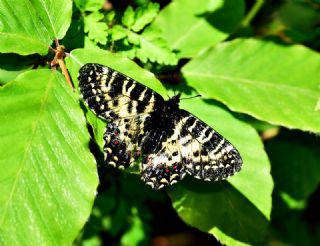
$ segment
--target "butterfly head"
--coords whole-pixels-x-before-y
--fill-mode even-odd
[[[168,105],[172,106],[173,107],[177,107],[179,106],[181,93],[178,93],[178,94],[172,97],[168,100]]]

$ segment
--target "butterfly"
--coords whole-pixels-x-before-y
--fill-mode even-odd
[[[166,100],[159,94],[129,77],[109,67],[98,64],[88,63],[80,68],[78,77],[80,91],[85,102],[96,115],[108,122],[104,135],[104,150],[106,163],[121,169],[131,166],[136,162],[140,161],[141,179],[155,190],[178,182],[188,173],[196,178],[211,181],[223,180],[239,171],[242,165],[242,159],[237,149],[227,140],[205,123],[187,111],[179,108],[180,93]]]

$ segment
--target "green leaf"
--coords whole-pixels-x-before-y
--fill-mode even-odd
[[[218,43],[227,38],[232,31],[240,24],[244,13],[244,0],[221,0],[217,1],[205,0],[200,0],[196,1],[192,0],[174,0],[162,10],[151,26],[162,30],[163,38],[170,44],[172,49],[179,51],[179,57],[193,57],[209,47]]]
[[[277,189],[287,194],[295,200],[300,200],[307,199],[317,188],[320,182],[320,165],[319,167],[320,154],[319,150],[320,142],[319,138],[315,136],[312,136],[295,132],[286,132],[281,134],[278,138],[266,142],[266,149],[272,162],[272,173]]]
[[[136,9],[135,17],[135,21],[133,25],[129,26],[131,27],[129,28],[135,32],[138,32],[142,30],[145,26],[154,20],[158,13],[160,5],[157,3],[151,3],[151,2],[147,5],[141,6]]]
[[[103,20],[104,16],[102,13],[97,12],[93,12],[84,18],[84,24],[85,22],[84,31],[89,34],[88,35],[89,39],[94,40],[96,43],[105,44],[107,43],[108,29],[108,25],[104,22],[99,22]]]
[[[209,183],[205,184],[190,178],[185,178],[182,183],[172,187],[170,194],[174,207],[177,211],[179,216],[188,224],[201,230],[212,234],[220,240],[223,244],[230,245],[241,245],[250,244],[257,245],[261,244],[266,232],[268,221],[243,195],[226,182],[222,181],[215,183]]]
[[[252,126],[237,119],[220,104],[213,100],[204,100],[191,99],[189,100],[182,100],[180,104],[180,108],[183,108],[192,113],[212,127],[220,133],[234,145],[239,151],[243,160],[243,166],[241,172],[228,179],[228,181],[248,199],[251,203],[257,207],[266,218],[270,219],[271,205],[271,195],[273,188],[273,183],[270,172],[270,164],[263,145],[259,136],[256,131]]]
[[[74,0],[75,5],[83,12],[88,11],[94,12],[100,10],[102,8],[105,1],[106,0]]]
[[[246,113],[256,118],[273,124],[277,124],[292,128],[297,128],[307,131],[320,132],[320,121],[319,112],[315,111],[315,106],[319,96],[319,84],[320,71],[318,65],[320,61],[320,56],[316,53],[301,46],[296,45],[288,46],[280,45],[270,42],[249,39],[247,40],[237,40],[219,45],[214,48],[209,50],[189,63],[182,69],[183,75],[187,81],[187,83],[201,93],[205,98],[214,98],[221,101],[233,110],[240,112]]]
[[[166,41],[160,37],[160,33],[156,30],[155,29],[147,28],[139,37],[140,43],[140,47],[141,48],[137,49],[136,55],[142,62],[146,63],[148,60],[152,62],[156,62],[160,64],[171,65],[176,65],[178,61],[176,54],[172,52],[168,45]]]
[[[32,1],[24,0],[2,0],[0,3],[1,14],[0,15],[0,52],[8,53],[12,52],[24,55],[35,53],[38,53],[42,55],[46,54],[53,39],[61,39],[65,34],[71,22],[72,6],[72,1],[68,0],[36,0]]]
[[[1,104],[0,109],[1,124],[0,129],[1,140],[0,145],[0,241],[6,245],[21,245],[25,244],[36,245],[70,245],[88,218],[95,197],[98,180],[95,162],[88,148],[89,138],[84,117],[78,105],[78,99],[67,85],[63,76],[59,73],[45,69],[26,72],[18,76],[15,81],[7,84],[0,89]]]
[[[252,244],[261,241],[265,232],[268,221],[270,217],[272,201],[271,196],[273,188],[273,184],[270,172],[270,166],[267,157],[260,139],[257,133],[251,126],[236,119],[213,100],[208,100],[204,101],[197,99],[181,100],[181,107],[191,112],[216,130],[229,140],[239,151],[243,159],[243,166],[241,171],[226,181],[212,182],[201,181],[193,178],[187,178],[176,185],[171,187],[169,191],[172,198],[173,205],[184,221],[193,226],[201,230],[214,234],[224,243],[228,244],[234,241]]]
[[[128,31],[128,42],[130,42],[130,43],[135,45],[139,47],[140,45],[140,35],[135,33],[131,31]]]
[[[205,102],[195,99],[191,100],[182,100],[181,107],[193,113],[200,118],[213,127],[228,139],[239,149],[244,161],[243,170],[232,178],[228,179],[231,185],[229,185],[234,203],[231,204],[237,209],[241,210],[243,205],[245,205],[245,213],[249,212],[249,221],[243,222],[243,214],[237,215],[234,220],[238,223],[245,223],[245,228],[248,224],[248,230],[244,229],[241,233],[236,231],[236,228],[232,228],[231,232],[223,226],[218,228],[229,236],[224,237],[225,240],[234,234],[241,240],[245,240],[251,229],[254,223],[259,223],[261,226],[254,230],[257,235],[250,235],[249,241],[255,241],[258,237],[262,235],[271,211],[271,194],[273,187],[268,160],[263,148],[261,141],[255,130],[249,125],[233,118],[226,110],[221,109],[221,105],[217,106],[212,100]],[[135,64],[127,60],[106,51],[78,49],[72,52],[70,58],[68,58],[67,65],[74,81],[77,76],[79,68],[79,63],[95,62],[104,64],[112,67],[148,86],[155,90],[167,98],[167,92],[159,87],[160,84],[153,78],[147,78],[145,70],[137,69]],[[192,186],[202,189],[209,190],[213,186],[219,185],[219,183],[211,183],[192,179]],[[207,209],[211,207],[218,206],[219,203],[208,202],[202,205]],[[206,197],[214,202],[213,194],[209,192]],[[179,185],[171,187],[170,192],[173,194]],[[190,189],[183,187],[183,193],[188,194]],[[203,212],[202,219],[205,220],[209,217]],[[192,222],[193,226],[203,229],[200,225]],[[208,231],[213,230],[214,224],[212,224]],[[155,83],[145,83],[152,80]],[[178,202],[178,197],[174,202]],[[180,208],[176,207],[178,212]],[[195,197],[191,196],[192,200]],[[182,215],[181,216],[188,222]]]
[[[132,7],[133,6],[128,6],[124,13],[122,17],[122,23],[129,28],[132,26],[135,20],[135,13]]]
[[[127,37],[128,34],[126,30],[120,25],[115,25],[108,31],[110,31],[112,38],[113,41],[116,41],[124,38]]]

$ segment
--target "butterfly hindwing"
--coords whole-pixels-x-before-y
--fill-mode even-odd
[[[149,117],[148,113],[134,117],[117,119],[109,123],[104,134],[104,138],[105,146],[104,144],[105,158],[107,163],[114,166],[118,168],[126,168],[133,164],[135,160],[141,156],[141,149],[140,145],[144,134],[143,128],[143,123],[146,117]]]
[[[79,71],[79,86],[83,97],[88,106],[101,118],[110,121],[107,125],[104,136],[105,146],[104,144],[105,158],[107,163],[119,168],[126,168],[141,158],[141,179],[156,190],[178,182],[187,174],[208,181],[213,181],[225,179],[241,169],[242,161],[239,153],[232,144],[213,129],[192,114],[179,108],[180,93],[166,101],[158,94],[149,88],[126,76],[110,68],[97,64],[85,64]]]
[[[186,168],[186,172],[194,177],[208,181],[215,181],[225,179],[241,169],[242,161],[239,153],[234,146],[217,132],[209,126],[193,115],[181,109],[181,114],[183,114],[182,125],[180,133],[179,140],[183,162]]]

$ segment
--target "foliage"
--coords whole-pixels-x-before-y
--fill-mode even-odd
[[[271,2],[235,0],[173,0],[166,4],[140,0],[123,2],[98,0],[12,1],[2,0],[0,4],[0,118],[0,243],[5,245],[36,244],[46,245],[71,244],[99,245],[104,244],[138,245],[156,242],[157,236],[174,235],[185,232],[205,238],[209,234],[228,245],[287,243],[311,245],[319,239],[319,221],[314,215],[319,202],[320,166],[319,138],[315,135],[320,132],[319,53],[319,29],[316,24],[319,13],[319,2],[291,0],[276,4]],[[202,99],[182,100],[181,107],[193,113],[226,137],[239,149],[244,161],[242,172],[225,181],[208,183],[188,177],[178,184],[161,191],[153,191],[141,182],[137,170],[117,171],[103,162],[102,137],[106,122],[96,118],[84,105],[79,96],[77,77],[80,66],[89,62],[105,64],[152,88],[166,98],[179,91],[185,98],[201,93]],[[69,88],[59,68],[53,70],[48,64],[54,59],[50,52],[59,41],[69,52],[65,61],[75,87],[74,92]],[[179,235],[162,239],[182,243]],[[189,237],[189,243],[196,242],[195,238]],[[168,84],[161,84],[157,77]]]

